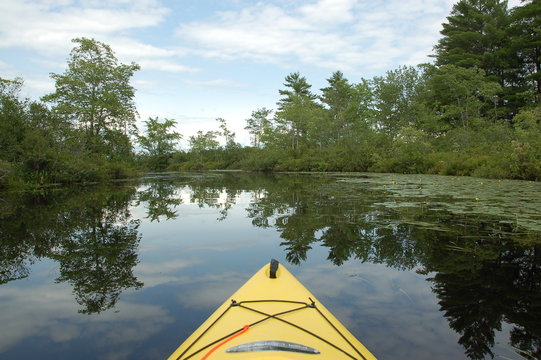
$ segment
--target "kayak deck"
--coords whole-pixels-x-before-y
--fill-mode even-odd
[[[361,359],[370,360],[375,358],[288,270],[274,262],[262,268],[210,316],[169,358],[169,360],[206,359],[292,359],[322,358],[329,359]]]

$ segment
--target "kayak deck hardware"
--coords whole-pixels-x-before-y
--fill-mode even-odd
[[[276,274],[278,269],[279,263],[277,260],[273,259],[272,259],[270,263],[270,272],[269,276],[271,279],[275,279],[277,278],[277,274]]]
[[[301,353],[308,354],[320,354],[319,350],[303,345],[295,343],[282,341],[272,340],[268,341],[259,341],[238,345],[230,348],[225,351],[229,353],[242,352],[272,351],[280,351]]]
[[[274,319],[296,328],[318,339],[339,351],[350,358],[355,360],[359,358],[354,356],[331,342],[312,332],[306,329],[301,326],[281,318],[278,316],[305,309],[315,309],[356,352],[361,358],[367,360],[364,356],[334,325],[318,308],[313,300],[309,297],[310,303],[304,302],[288,300],[250,300],[238,302],[232,299],[230,304],[207,329],[201,333],[199,337],[192,342],[177,358],[177,360],[181,359],[186,360],[190,359],[205,350],[227,339],[244,330],[246,326],[252,327],[270,319]],[[239,307],[260,314],[263,318],[232,332],[196,350],[189,355],[185,356],[195,343],[218,321],[231,309],[235,307]],[[274,302],[287,303],[300,306],[281,312],[273,314],[269,314],[245,305],[252,303],[263,303],[265,302]]]

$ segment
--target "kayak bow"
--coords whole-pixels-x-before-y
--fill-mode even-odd
[[[272,260],[270,264],[263,267],[222,305],[170,356],[168,360],[207,359],[219,360],[224,359],[273,359],[277,360],[318,358],[327,359],[353,359],[376,360],[374,356],[283,266],[279,266],[277,260]]]

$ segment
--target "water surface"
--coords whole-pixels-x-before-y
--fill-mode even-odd
[[[541,350],[541,183],[466,178],[375,174],[289,174],[271,175],[211,172],[201,173],[156,175],[108,186],[57,189],[37,194],[0,193],[0,359],[30,358],[37,353],[41,359],[162,359],[167,357],[210,313],[272,257],[282,262],[379,358],[451,359],[520,358],[520,350],[540,358]]]

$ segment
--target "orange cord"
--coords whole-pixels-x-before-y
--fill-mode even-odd
[[[241,331],[231,336],[215,346],[208,352],[206,354],[201,360],[206,360],[213,352],[226,343],[243,334],[250,328],[250,325],[245,325]]]

